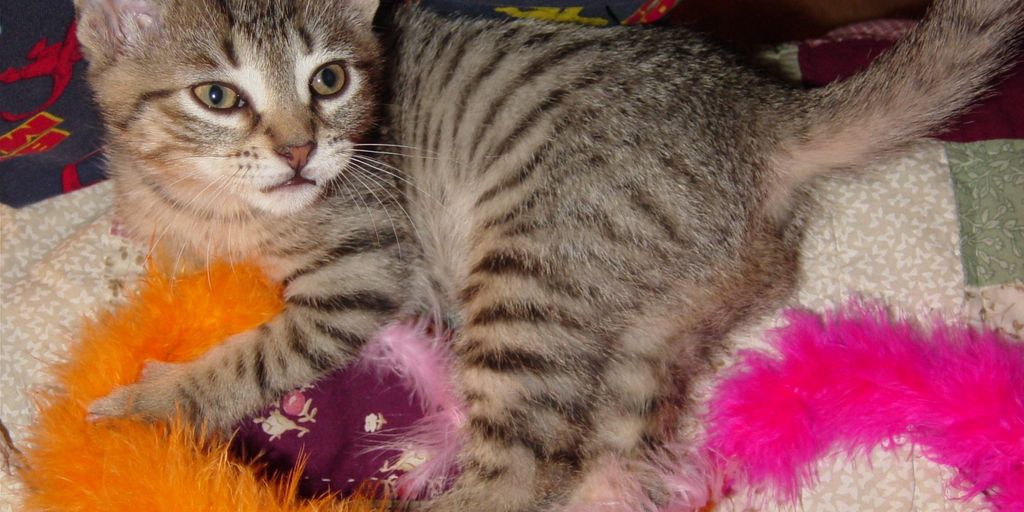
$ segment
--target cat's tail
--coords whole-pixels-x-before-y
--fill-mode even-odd
[[[789,195],[795,188],[819,175],[847,169],[857,169],[902,149],[919,138],[936,132],[956,114],[975,101],[990,88],[992,80],[1010,65],[1024,28],[1024,0],[936,0],[923,21],[888,52],[880,57],[866,70],[846,80],[809,92],[791,124],[782,123],[786,132],[772,159],[778,181],[773,199],[775,214],[788,210]]]

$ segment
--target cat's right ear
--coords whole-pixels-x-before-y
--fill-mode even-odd
[[[380,5],[380,0],[343,0],[342,4],[348,12],[355,13],[356,17],[359,21],[370,25]]]
[[[75,0],[78,19],[77,36],[85,51],[87,58],[94,64],[104,64],[115,60],[121,55],[140,45],[159,32],[161,12],[158,0]]]

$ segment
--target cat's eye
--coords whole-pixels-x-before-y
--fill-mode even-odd
[[[337,62],[333,62],[320,67],[314,74],[310,81],[310,88],[314,96],[325,97],[336,95],[343,89],[346,82],[346,76],[345,71],[341,63]]]
[[[241,95],[234,89],[230,86],[220,83],[208,83],[193,87],[192,91],[194,96],[204,105],[209,108],[220,110],[239,108],[245,106],[245,102]]]

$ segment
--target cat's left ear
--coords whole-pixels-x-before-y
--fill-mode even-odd
[[[85,49],[87,57],[93,64],[113,60],[130,49],[140,45],[159,31],[161,14],[160,0],[75,0],[78,19],[77,37]]]

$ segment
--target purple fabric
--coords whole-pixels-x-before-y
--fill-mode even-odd
[[[378,372],[354,365],[349,368],[333,373],[315,385],[289,393],[260,413],[240,423],[234,446],[241,457],[264,463],[271,474],[280,475],[287,474],[301,456],[306,458],[306,467],[300,485],[300,494],[309,497],[335,491],[348,496],[364,481],[378,481],[385,487],[392,486],[400,471],[402,453],[374,448],[380,446],[423,415],[423,411],[411,399],[410,392],[395,374],[385,370]]]
[[[1024,58],[1020,58],[1014,68],[1006,74],[1004,81],[997,88],[998,94],[991,95],[955,121],[951,127],[935,137],[948,142],[971,142],[995,139],[1024,138]],[[892,45],[892,41],[872,39],[849,39],[838,41],[818,41],[800,44],[798,56],[804,84],[815,87],[848,77],[865,68],[875,58]]]

